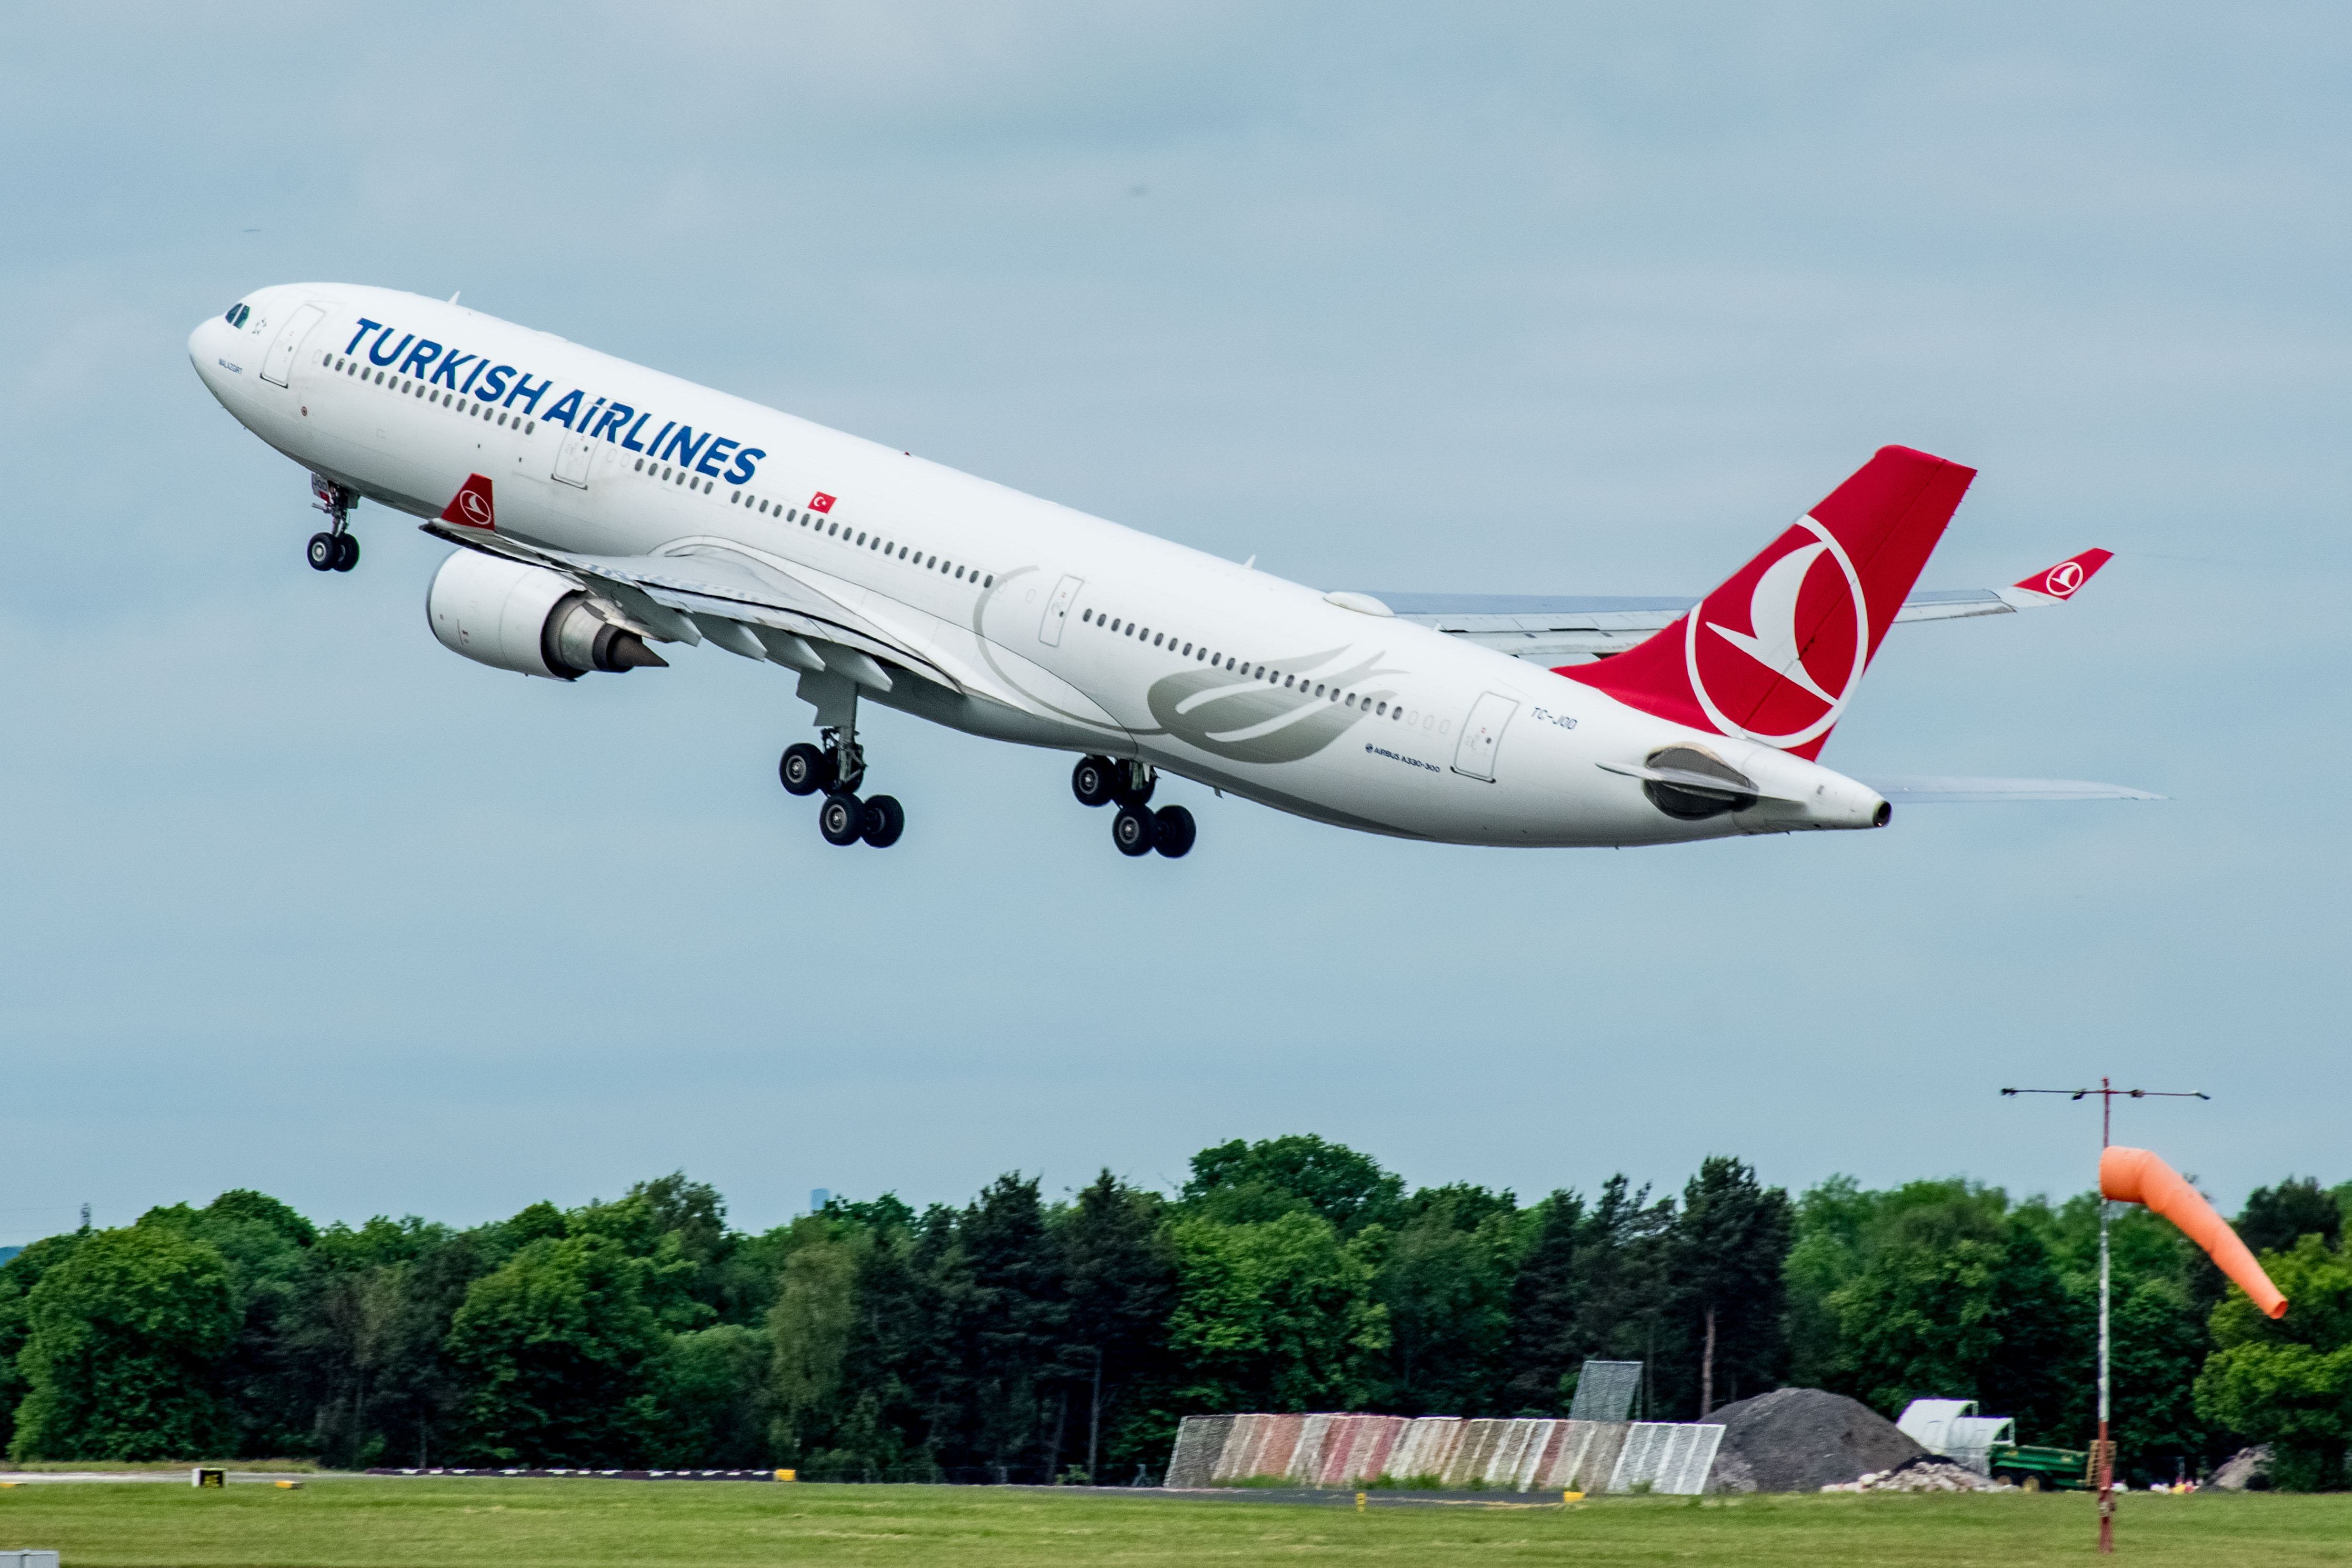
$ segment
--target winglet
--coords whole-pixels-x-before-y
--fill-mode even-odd
[[[2015,583],[2003,596],[2016,595],[2021,607],[2063,602],[2074,597],[2113,556],[2113,552],[2095,547]]]
[[[495,512],[490,478],[478,473],[471,475],[439,517],[441,521],[487,529],[495,529]]]

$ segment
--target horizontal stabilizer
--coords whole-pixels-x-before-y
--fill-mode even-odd
[[[1854,776],[1894,804],[1914,804],[2116,800],[2158,800],[2167,797],[2120,785],[2073,780],[1928,776]]]

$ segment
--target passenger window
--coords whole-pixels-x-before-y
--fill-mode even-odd
[[[983,588],[992,588],[992,574],[991,574],[983,579]]]
[[[1383,701],[1378,704],[1376,707],[1376,716],[1385,716],[1387,712],[1387,704]]]

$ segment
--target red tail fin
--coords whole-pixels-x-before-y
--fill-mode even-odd
[[[1887,446],[1685,616],[1621,655],[1557,671],[1650,714],[1697,728],[1770,745],[1811,759],[1817,756],[1976,472],[1910,448]]]

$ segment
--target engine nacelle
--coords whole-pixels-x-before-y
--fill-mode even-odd
[[[451,651],[485,664],[526,674],[569,681],[591,671],[619,673],[634,667],[667,667],[636,633],[611,623],[597,613],[588,594],[568,580],[548,570],[462,548],[444,561],[428,589],[427,618],[436,637]]]

